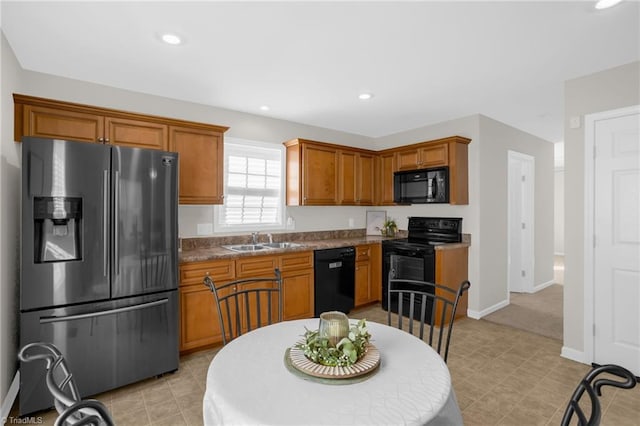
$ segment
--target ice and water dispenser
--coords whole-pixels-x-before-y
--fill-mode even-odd
[[[35,263],[58,262],[63,261],[82,260],[82,255],[81,245],[82,237],[82,198],[68,197],[34,197],[34,251]]]

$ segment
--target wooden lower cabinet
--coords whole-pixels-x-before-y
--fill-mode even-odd
[[[221,284],[235,278],[235,262],[231,260],[214,260],[216,261],[187,263],[180,266],[180,285],[179,289],[180,303],[180,351],[184,352],[216,344],[222,342],[222,337],[215,300],[213,295],[203,282],[204,278],[207,274],[211,276],[215,282]]]
[[[436,250],[436,275],[435,279],[436,283],[446,286],[452,289],[457,290],[462,282],[468,279],[468,247],[459,247],[461,248]],[[466,317],[468,302],[468,290],[459,302],[456,314],[456,319],[462,317]],[[436,312],[436,317],[439,318],[440,312]]]
[[[381,300],[381,248],[380,244],[356,245],[355,287],[355,306],[357,307]]]
[[[277,255],[249,256],[232,259],[187,263],[180,265],[180,352],[187,352],[222,343],[222,331],[220,325],[214,296],[203,283],[206,274],[212,275],[215,284],[223,284],[235,279],[272,276],[276,266],[282,271],[283,287],[282,293],[283,301],[283,320],[287,320],[314,317],[314,296],[313,251],[306,251]]]
[[[283,288],[283,320],[288,320],[310,318],[314,316],[314,274],[313,269],[305,269],[301,270],[287,271],[282,272]]]

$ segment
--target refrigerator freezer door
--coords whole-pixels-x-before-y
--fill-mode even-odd
[[[21,313],[21,347],[28,343],[40,341],[53,343],[60,349],[76,382],[82,397],[98,394],[121,386],[178,369],[179,362],[177,328],[178,297],[177,290],[157,294],[65,308]],[[51,407],[53,400],[46,386],[44,362],[28,362],[20,365],[20,415]]]
[[[108,249],[109,213],[109,174],[110,162],[109,149],[104,145],[27,137],[23,139],[22,178],[22,240],[20,310],[28,310],[110,298]]]
[[[163,291],[177,288],[177,173],[178,163],[177,154],[159,151],[115,146],[112,150],[113,223],[112,298]]]

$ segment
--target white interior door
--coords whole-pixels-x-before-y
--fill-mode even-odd
[[[593,121],[594,161],[594,209],[593,224],[594,246],[593,254],[594,362],[601,364],[612,363],[622,365],[640,376],[640,112],[636,112]]]
[[[510,292],[533,292],[533,276],[534,254],[533,229],[534,181],[534,167],[535,161],[534,157],[514,151],[508,151],[508,250],[509,254],[508,265],[508,287]]]

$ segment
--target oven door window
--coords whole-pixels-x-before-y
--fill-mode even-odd
[[[399,278],[417,280],[425,280],[425,262],[423,257],[412,257],[395,254],[391,254],[389,259],[391,270],[395,271],[395,277]]]

